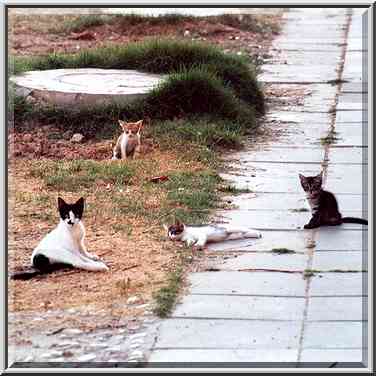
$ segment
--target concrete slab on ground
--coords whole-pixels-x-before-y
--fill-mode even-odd
[[[366,250],[367,246],[367,239],[368,233],[367,229],[364,229],[362,225],[359,225],[359,229],[351,231],[346,231],[340,226],[333,228],[324,227],[317,231],[316,242],[316,250],[346,250],[353,251]]]
[[[305,289],[307,281],[303,279],[302,275],[297,273],[260,272],[198,272],[190,275],[188,279],[191,285],[191,294],[212,294],[229,295],[233,294],[242,295],[255,295],[290,296],[301,297],[305,296]]]
[[[238,296],[195,295],[189,295],[184,297],[181,303],[177,305],[172,317],[177,318],[225,319],[272,320],[272,321],[281,320],[303,320],[305,304],[305,298],[281,297],[260,297]]]
[[[256,363],[265,362],[269,363],[278,362],[297,362],[298,353],[297,349],[292,349],[288,350],[284,349],[280,349],[272,352],[267,349],[259,350],[261,349],[166,349],[164,350],[157,350],[152,353],[149,362],[174,362],[195,363],[199,362],[230,363]]]
[[[306,252],[308,247],[312,245],[312,235],[310,231],[289,231],[288,236],[286,236],[286,231],[266,231],[262,231],[262,238],[258,239],[250,239],[235,241],[231,241],[220,243],[214,243],[209,245],[209,250],[214,251],[230,251],[259,252],[270,251],[273,249],[284,248],[292,250],[296,252]]]
[[[332,363],[337,362],[363,362],[363,350],[359,348],[360,349],[303,349],[300,359],[301,362],[314,362],[321,363],[328,362]]]
[[[312,269],[323,271],[333,271],[333,270],[346,272],[347,271],[358,271],[367,270],[367,265],[364,265],[363,261],[365,261],[366,255],[363,251],[351,251],[345,250],[347,251],[316,252],[315,252],[312,263]]]
[[[367,273],[343,273],[329,272],[327,273],[315,274],[315,276],[311,278],[309,294],[312,296],[361,296],[365,295],[366,291],[364,291],[363,284],[365,282],[365,278],[367,278]]]
[[[216,320],[188,319],[166,319],[161,325],[159,329],[159,335],[154,349],[173,348],[185,348],[208,349],[212,348],[223,349],[294,349],[298,347],[299,341],[299,333],[301,329],[301,321],[280,322],[235,320],[226,320],[220,319]]]
[[[311,297],[309,300],[307,315],[307,320],[310,321],[338,320],[339,321],[357,321],[365,319],[362,314],[363,297]]]
[[[336,321],[338,322],[307,322],[303,339],[303,348],[320,348],[324,349],[329,348],[336,348],[340,349],[347,348],[362,348],[363,344],[363,322],[354,322],[350,321],[346,322]]]
[[[308,258],[307,254],[288,253],[282,254],[278,254],[277,251],[271,253],[248,253],[229,258],[215,265],[215,267],[221,270],[232,270],[232,271],[248,269],[269,269],[279,271],[302,271],[307,268]]]

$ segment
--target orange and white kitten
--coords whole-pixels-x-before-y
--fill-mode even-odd
[[[140,154],[141,142],[141,130],[143,126],[143,120],[140,120],[137,122],[132,123],[119,120],[119,123],[123,131],[123,132],[118,139],[116,144],[113,150],[113,160],[122,159],[126,159],[130,157],[134,158]]]

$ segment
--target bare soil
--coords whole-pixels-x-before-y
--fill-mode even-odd
[[[9,310],[14,312],[23,311],[33,311],[37,314],[52,310],[75,308],[112,311],[115,303],[125,303],[116,308],[121,316],[141,315],[144,311],[125,304],[129,296],[138,296],[141,302],[148,303],[152,302],[152,293],[165,284],[167,272],[174,269],[179,261],[180,248],[166,239],[162,229],[138,218],[124,216],[121,230],[115,231],[117,218],[112,217],[105,208],[106,204],[105,196],[110,197],[115,187],[100,186],[101,192],[87,192],[86,200],[94,209],[86,214],[84,218],[87,234],[86,242],[89,251],[96,253],[109,265],[110,271],[106,273],[93,273],[77,270],[59,272],[27,281],[9,281]],[[9,256],[9,271],[28,264],[31,252],[44,235],[56,225],[58,218],[56,207],[57,194],[61,194],[67,201],[78,199],[76,194],[46,189],[41,179],[29,177],[30,168],[39,160],[82,159],[106,160],[110,157],[112,141],[85,140],[82,144],[73,144],[62,135],[50,137],[57,130],[52,127],[35,124],[34,131],[12,131],[9,135]],[[201,40],[219,45],[223,50],[262,56],[268,52],[274,34],[255,33],[220,24],[213,24],[204,20],[185,21],[176,25],[157,25],[140,24],[126,28],[120,24],[104,25],[90,28],[83,33],[59,33],[51,31],[52,27],[60,24],[71,16],[11,16],[9,20],[9,53],[15,55],[41,55],[52,52],[73,53],[83,49],[96,47],[110,43],[123,44],[151,37],[182,38]],[[155,176],[167,175],[173,171],[201,170],[203,166],[197,161],[183,161],[173,149],[169,151],[159,150],[152,140],[144,140],[143,159],[156,161]],[[160,197],[141,197],[137,195],[138,185],[134,184],[126,190],[126,194],[145,201],[149,205],[159,205]],[[46,325],[46,322],[33,321],[30,326]],[[271,16],[276,24],[280,23],[280,16]],[[148,178],[140,171],[139,181]],[[43,216],[44,210],[50,215]]]

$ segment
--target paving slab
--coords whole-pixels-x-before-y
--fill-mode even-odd
[[[256,349],[169,349],[167,350],[157,350],[153,352],[149,360],[151,362],[180,362],[189,363],[202,362],[229,363],[258,363],[263,362],[267,363],[280,362],[297,362],[298,353],[297,349],[292,349],[288,350],[284,349],[278,349],[278,351],[271,351],[267,349],[260,350]]]
[[[266,64],[262,66],[262,72],[258,77],[261,82],[276,83],[280,82],[285,83],[324,83],[336,79],[337,74],[333,65],[326,66],[324,65],[315,65],[307,67],[299,65],[300,66],[288,65],[284,64],[278,65],[268,65]],[[320,45],[320,49],[325,46],[331,48],[334,46],[328,45]],[[282,49],[287,46],[282,44],[282,45],[278,47]],[[299,48],[294,43],[295,48]],[[312,45],[314,49],[316,45]]]
[[[368,93],[368,86],[365,84],[357,82],[345,82],[342,84],[342,88],[341,92],[344,93]]]
[[[283,210],[276,210],[272,212],[264,211],[256,211],[258,212],[239,210],[223,210],[216,213],[215,221],[228,224],[232,226],[245,226],[261,230],[270,230],[274,229],[279,230],[294,230],[303,229],[303,227],[311,218],[311,214],[308,212],[291,212]],[[363,225],[352,223],[341,224],[341,230],[359,230]],[[346,211],[346,216],[354,217],[359,216],[359,212]],[[339,230],[335,233],[336,230],[332,230],[334,236],[338,235]],[[305,230],[309,232],[313,230]],[[335,227],[330,225],[330,228]],[[337,228],[340,226],[335,226]]]
[[[350,195],[365,195],[362,199],[366,199],[368,176],[368,164],[343,164],[329,164],[327,171],[327,179],[324,188],[336,194],[339,193]],[[359,201],[356,210],[361,211],[363,208],[361,199]],[[341,157],[347,158],[342,153]],[[355,175],[357,178],[353,179]]]
[[[266,230],[262,232],[262,238],[258,239],[250,239],[238,241],[231,241],[220,243],[214,243],[209,245],[209,250],[214,251],[233,251],[256,252],[261,252],[270,251],[276,248],[286,248],[298,252],[307,252],[306,247],[311,245],[312,236],[310,231],[289,231],[288,236],[286,236],[286,231],[268,231]]]
[[[322,228],[317,232],[316,239],[316,250],[329,250],[327,251],[339,250],[358,251],[367,249],[367,241],[368,233],[367,229],[358,228],[358,230],[350,231],[345,231],[342,226],[339,226],[335,228]]]
[[[360,321],[364,319],[362,313],[363,301],[364,297],[357,296],[359,297],[311,297],[309,300],[307,315],[307,321],[314,321],[337,320],[344,321]]]
[[[362,334],[363,326],[362,322],[350,322],[307,322],[306,325],[303,340],[303,348],[336,348],[340,349],[345,348],[362,348],[363,332]]]
[[[312,265],[312,269],[323,271],[333,270],[344,271],[358,271],[367,270],[367,265],[364,265],[365,257],[365,253],[361,251],[351,251],[342,251],[320,252],[315,252],[313,259]]]
[[[301,163],[322,163],[324,156],[324,152],[323,148],[319,147],[299,147],[292,148],[286,147],[272,147],[262,150],[255,150],[247,152],[239,153],[234,153],[232,157],[242,164],[250,162],[258,162],[291,163],[295,163],[295,165],[298,160]]]
[[[216,218],[220,219],[221,222],[234,226],[246,226],[251,228],[262,229],[293,230],[302,229],[304,225],[308,222],[311,217],[311,214],[307,212],[288,212],[284,210],[271,212],[261,211],[255,212],[239,210],[228,210],[226,211],[218,211],[216,214]]]
[[[313,52],[308,50],[304,51],[296,51],[295,53],[291,53],[291,51],[281,50],[279,54],[266,59],[267,64],[284,64],[305,65],[310,64],[323,65],[327,65],[331,64],[335,65],[339,64],[341,60],[337,50],[333,51],[317,51]]]
[[[299,211],[303,211],[303,209],[310,210],[307,200],[303,193],[292,193],[288,194],[284,193],[253,193],[243,194],[236,196],[232,196],[226,197],[226,200],[230,200],[232,205],[237,209],[254,211],[255,210],[260,210],[271,211],[278,210]]]
[[[317,274],[310,279],[310,287],[309,294],[312,296],[363,296],[366,292],[363,287],[364,282],[367,277],[367,273],[339,273],[332,272],[326,273]]]
[[[331,123],[331,118],[329,113],[315,113],[313,118],[312,113],[308,112],[298,111],[293,112],[291,111],[273,111],[273,112],[266,114],[265,120],[268,121],[274,121],[272,120],[283,122],[289,122],[287,123],[293,122],[303,124],[310,124],[311,122],[317,124],[324,124],[328,125],[328,130]]]
[[[304,297],[306,285],[307,281],[303,279],[302,275],[298,273],[259,272],[198,272],[190,275],[188,279],[191,285],[190,292],[193,294],[223,294],[228,295],[230,294],[245,295],[292,296],[299,297]]]
[[[184,297],[181,304],[177,305],[172,317],[177,318],[182,318],[223,319],[275,320],[303,320],[303,316],[305,305],[305,298],[279,297],[260,297],[238,296],[195,295],[189,295]]]
[[[339,95],[338,99],[337,108],[336,106],[337,111],[342,110],[365,110],[368,106],[368,94],[364,93],[345,93],[340,95]]]
[[[288,254],[266,253],[254,253],[250,254],[248,253],[229,258],[215,265],[215,267],[221,270],[231,270],[233,271],[247,269],[269,269],[279,271],[302,271],[307,268],[308,260],[308,254],[293,254],[295,253]]]
[[[359,349],[303,349],[300,359],[301,362],[316,362],[321,363],[328,362],[332,363],[337,362],[363,362],[363,351],[360,347]]]
[[[276,122],[265,123],[265,128],[274,134],[272,141],[268,140],[265,141],[265,145],[279,147],[288,145],[291,147],[305,146],[312,147],[321,147],[321,139],[327,136],[329,128],[326,124],[309,124],[287,123],[281,124]]]
[[[357,110],[350,110],[348,111],[337,111],[336,114],[336,124],[341,123],[352,123],[367,122],[368,112],[364,110],[365,111]]]
[[[333,146],[330,148],[328,160],[330,164],[368,164],[368,151],[366,147],[347,147],[345,148]]]
[[[336,124],[335,128],[337,140],[335,142],[334,146],[368,146],[368,134],[367,123],[340,123]]]
[[[299,340],[299,334],[301,327],[301,321],[280,322],[237,320],[228,320],[218,319],[214,320],[190,319],[170,319],[163,321],[159,329],[159,335],[156,342],[155,349],[172,348],[176,349],[183,348],[193,348],[206,349],[210,348],[223,349],[293,349],[298,348]]]

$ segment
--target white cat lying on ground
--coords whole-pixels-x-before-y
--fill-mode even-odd
[[[216,225],[186,225],[178,221],[173,225],[169,226],[165,225],[164,226],[170,239],[185,242],[187,246],[193,245],[197,248],[203,248],[209,242],[220,242],[228,240],[232,240],[250,238],[261,238],[261,233],[256,230],[243,227],[234,227],[226,225],[214,226]]]

